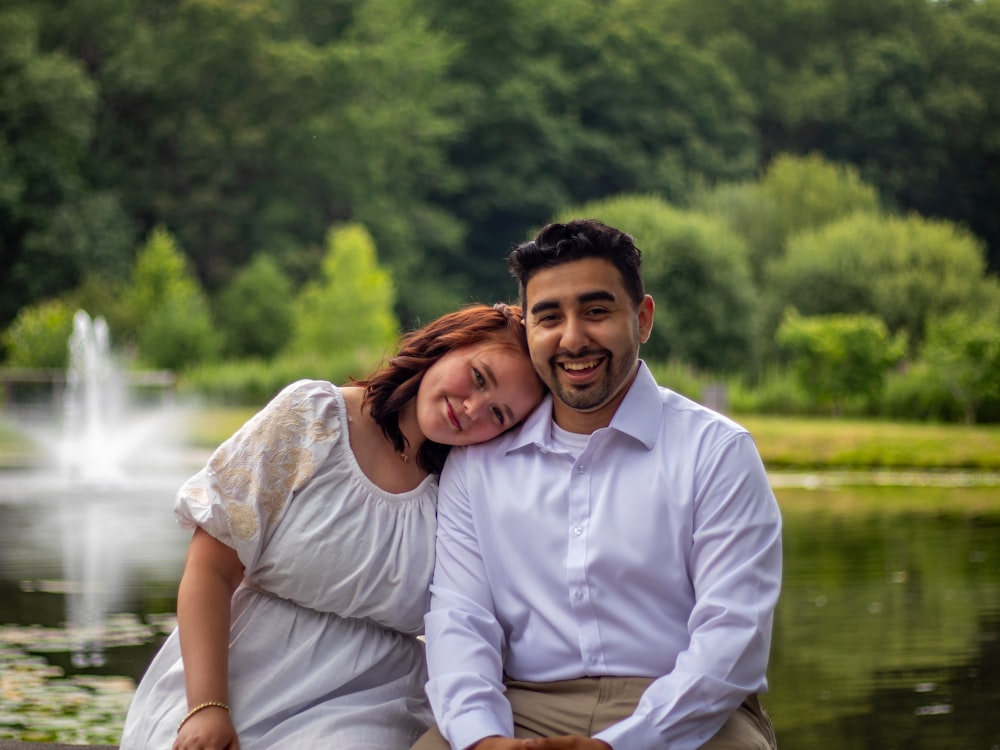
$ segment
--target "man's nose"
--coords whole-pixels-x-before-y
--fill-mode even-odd
[[[583,321],[573,316],[568,316],[564,323],[560,344],[562,349],[571,352],[579,351],[587,347],[589,341]]]

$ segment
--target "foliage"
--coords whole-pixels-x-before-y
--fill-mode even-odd
[[[73,317],[75,309],[62,300],[53,299],[22,308],[12,324],[3,333],[2,342],[6,352],[5,362],[8,366],[34,368],[65,368],[68,360],[68,341],[73,330]]]
[[[621,196],[566,211],[558,220],[587,215],[628,230],[643,253],[643,276],[647,290],[658,303],[653,330],[649,341],[643,348],[644,355],[654,359],[678,359],[698,369],[718,372],[736,370],[751,358],[754,301],[747,267],[745,246],[719,219],[677,209],[655,196]]]
[[[703,393],[710,384],[707,378],[698,374],[689,366],[677,361],[652,361],[646,360],[647,365],[659,385],[669,388],[693,400],[701,402]]]
[[[887,374],[884,393],[879,406],[879,414],[887,418],[935,422],[959,422],[963,420],[962,408],[953,395],[925,362],[919,360],[909,363]]]
[[[296,300],[294,308],[294,330],[288,350],[290,354],[343,357],[351,352],[358,352],[362,358],[379,359],[394,346],[399,327],[394,316],[395,290],[391,274],[377,261],[375,244],[366,228],[356,223],[333,227],[328,233],[320,278],[306,285]]]
[[[425,304],[435,296],[424,287],[434,276],[436,260],[427,251],[458,250],[462,228],[450,214],[428,200],[429,193],[453,183],[453,167],[444,160],[442,144],[457,130],[458,91],[446,78],[456,43],[428,25],[416,3],[405,0],[371,0],[341,4],[326,11],[328,26],[315,26],[305,8],[263,0],[195,0],[164,5],[149,0],[109,3],[98,13],[91,2],[76,0],[49,14],[53,32],[67,47],[82,51],[101,90],[102,108],[88,170],[95,183],[116,185],[146,231],[156,224],[169,225],[189,255],[206,290],[218,290],[258,251],[274,255],[286,269],[298,269],[304,277],[316,272],[307,249],[320,242],[330,223],[352,219],[366,222],[401,271],[416,277],[403,291]]]
[[[24,255],[12,272],[17,282],[33,295],[62,292],[74,289],[88,276],[112,280],[123,280],[129,272],[135,237],[129,221],[116,198],[110,193],[91,192],[66,201],[55,210],[46,225],[27,235],[24,241]]]
[[[992,269],[1000,269],[1000,214],[995,210],[997,171],[1000,160],[1000,68],[992,63],[1000,54],[1000,4],[993,2],[928,2],[924,0],[886,0],[876,3],[846,3],[841,0],[667,0],[663,4],[677,31],[691,43],[716,53],[750,93],[757,105],[755,126],[765,154],[819,152],[834,162],[855,164],[865,181],[875,186],[888,205],[965,224],[989,243]]]
[[[747,243],[753,275],[758,284],[762,283],[767,265],[783,256],[788,238],[805,230],[816,230],[835,220],[857,212],[874,213],[880,211],[880,200],[873,187],[863,182],[856,169],[849,165],[831,163],[816,153],[804,157],[780,153],[769,165],[765,173],[758,181],[738,183],[724,183],[693,198],[693,206],[724,217],[727,222]]]
[[[179,297],[151,311],[138,335],[138,363],[157,369],[182,370],[196,363],[212,360],[218,352],[217,333],[213,325],[207,305],[201,297],[193,297],[186,301]]]
[[[26,742],[56,742],[72,744],[102,744],[116,743],[120,740],[123,719],[134,694],[135,684],[131,678],[102,675],[78,675],[66,677],[60,668],[49,665],[44,658],[27,652],[32,646],[36,648],[42,629],[37,627],[29,634],[35,640],[18,646],[0,642],[0,664],[3,668],[0,678],[0,692],[4,697],[0,718],[0,742],[11,740]]]
[[[923,340],[926,318],[963,309],[974,311],[993,299],[995,292],[985,273],[981,242],[955,224],[916,217],[886,217],[870,214],[854,214],[817,230],[797,234],[790,239],[785,257],[771,265],[764,292],[768,305],[764,336],[775,330],[782,310],[792,306],[804,315],[869,314],[883,319],[891,331],[905,333],[914,349]]]
[[[292,282],[271,256],[259,254],[220,292],[215,310],[217,321],[226,338],[225,353],[232,357],[270,357],[276,354],[287,341],[292,327]]]
[[[683,300],[684,310],[707,306],[704,326],[691,329],[720,343],[684,339],[687,321],[658,321],[649,353],[753,379],[780,361],[772,337],[789,304],[806,314],[871,314],[907,335],[916,358],[928,316],[986,307],[985,269],[1000,270],[1000,65],[1000,2],[789,0],[561,0],[540,4],[524,0],[356,0],[334,3],[255,0],[8,0],[0,11],[0,330],[23,308],[56,297],[106,317],[119,342],[136,348],[145,311],[131,305],[127,284],[138,238],[167,225],[215,311],[230,355],[274,350],[221,297],[258,255],[272,258],[297,289],[319,277],[328,228],[351,221],[366,226],[396,284],[394,313],[405,325],[473,300],[510,299],[514,292],[502,261],[505,252],[552,216],[618,195],[652,194],[712,218],[685,216],[693,246],[733,243],[710,224],[719,219],[746,245],[747,290],[718,300]],[[205,334],[203,311],[149,313],[158,330],[192,326]],[[696,281],[725,288],[730,282],[708,276]],[[996,413],[988,399],[976,418]],[[658,291],[662,312],[673,301]],[[746,344],[745,322],[756,328]]]
[[[263,405],[285,386],[300,379],[319,379],[341,384],[348,382],[351,378],[362,379],[378,364],[370,360],[367,350],[297,354],[284,354],[269,360],[255,358],[209,363],[186,370],[179,384],[180,393],[207,399],[214,404],[243,405]]]
[[[475,295],[485,299],[507,296],[510,287],[501,260],[505,250],[562,208],[622,192],[656,191],[675,201],[700,182],[749,176],[757,165],[757,141],[751,122],[752,102],[714,56],[676,36],[669,16],[658,11],[658,2],[613,2],[598,6],[588,0],[567,0],[541,4],[527,0],[432,0],[432,20],[462,42],[462,53],[451,75],[462,86],[464,126],[450,148],[450,162],[461,166],[459,190],[446,195],[447,206],[470,228],[462,272],[471,275]]]
[[[310,129],[313,139],[327,144],[313,167],[326,179],[328,191],[344,193],[350,215],[331,217],[338,222],[347,219],[366,225],[380,250],[380,256],[396,279],[408,281],[396,288],[396,303],[404,317],[450,309],[460,300],[461,256],[465,223],[431,197],[452,192],[459,185],[455,166],[446,159],[446,147],[462,132],[463,88],[450,78],[462,43],[430,25],[424,3],[411,0],[368,0],[356,4],[353,19],[342,40],[328,48],[329,59],[319,73],[338,83],[334,91],[325,93],[331,103]],[[315,82],[321,86],[327,84],[322,77]],[[449,279],[446,271],[460,274]]]
[[[751,414],[792,415],[814,415],[817,410],[812,398],[790,367],[776,364],[772,364],[764,369],[752,382],[745,376],[730,377],[726,380],[728,387],[728,398],[732,413],[739,415]]]
[[[791,308],[785,315],[777,333],[777,341],[790,355],[792,365],[803,388],[820,404],[829,405],[836,415],[849,399],[859,399],[863,404],[874,405],[881,394],[886,371],[905,355],[906,341],[900,337],[891,338],[884,322],[871,316],[857,315],[838,315],[803,317]]]
[[[1000,309],[977,314],[964,311],[929,319],[927,339],[921,353],[921,360],[935,378],[954,398],[961,407],[964,421],[970,423],[976,420],[977,410],[984,401],[1000,401]]]
[[[46,247],[43,237],[55,214],[68,211],[81,194],[81,163],[92,134],[98,92],[81,64],[66,50],[44,50],[40,43],[46,20],[32,4],[10,3],[0,9],[0,270],[0,327],[8,324],[22,306],[55,295],[67,288],[66,270],[51,265],[52,258],[34,257],[26,242]]]
[[[137,256],[126,301],[135,328],[131,332],[135,337],[138,361],[149,367],[180,370],[197,362],[212,359],[218,352],[218,342],[207,300],[174,238],[167,230],[161,227],[154,230]]]

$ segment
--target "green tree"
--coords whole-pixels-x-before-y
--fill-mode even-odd
[[[831,408],[834,414],[839,414],[846,403],[852,399],[869,408],[876,404],[882,391],[887,370],[901,360],[906,350],[906,340],[900,336],[891,337],[884,321],[869,315],[837,315],[802,317],[792,308],[785,313],[777,333],[777,340],[790,357],[793,368],[804,390],[812,395],[818,405]]]
[[[73,315],[76,309],[61,299],[50,299],[21,308],[13,322],[3,333],[2,342],[6,352],[6,365],[14,367],[39,368],[66,368],[68,359],[68,342],[73,330]]]
[[[324,110],[310,121],[309,135],[325,147],[315,154],[314,168],[324,177],[328,193],[343,196],[350,213],[328,218],[327,225],[344,218],[369,228],[383,262],[396,278],[407,282],[396,289],[397,311],[407,317],[443,312],[464,299],[463,246],[465,224],[437,198],[458,188],[457,171],[447,158],[447,146],[462,132],[463,88],[452,80],[460,43],[430,24],[424,3],[413,0],[366,0],[357,4],[341,41],[326,48],[319,81],[324,88]]]
[[[563,221],[580,216],[594,217],[631,234],[643,252],[643,276],[647,290],[656,300],[655,322],[649,341],[643,348],[643,355],[651,359],[673,359],[710,372],[736,371],[750,367],[753,361],[754,295],[748,269],[745,245],[720,219],[678,209],[655,196],[621,196],[570,210],[556,218]]]
[[[137,255],[126,302],[134,328],[126,334],[134,337],[139,362],[150,367],[180,370],[216,356],[219,348],[218,334],[214,327],[207,299],[175,239],[165,228],[159,227],[152,232]]]
[[[272,257],[259,253],[221,292],[216,305],[216,317],[225,338],[225,353],[232,357],[252,357],[271,358],[287,343],[292,329],[292,310],[293,290],[291,281]]]
[[[457,129],[458,92],[447,78],[456,43],[429,26],[413,0],[371,0],[333,4],[277,3],[270,0],[192,0],[164,5],[150,0],[125,0],[119,3],[72,0],[52,14],[63,43],[84,55],[101,90],[102,108],[88,169],[94,183],[115,186],[145,230],[160,222],[172,228],[208,290],[221,289],[256,252],[269,252],[299,283],[316,272],[318,261],[311,253],[332,223],[357,219],[371,226],[390,265],[411,282],[400,290],[402,308],[452,304],[439,298],[449,281],[428,251],[458,253],[463,227],[428,197],[453,182],[453,170],[444,157],[444,145]],[[318,16],[330,25],[314,26]]]
[[[871,3],[824,0],[791,3],[786,0],[665,0],[663,12],[670,14],[675,29],[692,43],[715,53],[739,79],[756,104],[756,128],[762,140],[764,154],[821,152],[833,161],[856,164],[864,180],[877,188],[888,205],[965,224],[987,241],[992,269],[1000,269],[1000,213],[995,210],[1000,144],[1000,68],[992,62],[1000,56],[1000,4],[992,1],[930,2],[923,0],[885,0]]]
[[[776,329],[782,309],[793,306],[804,315],[867,314],[881,318],[893,332],[904,332],[913,347],[923,341],[926,318],[964,309],[975,311],[992,298],[991,285],[986,275],[982,243],[965,230],[951,223],[916,217],[886,217],[870,214],[855,214],[819,229],[790,237],[786,255],[771,266],[763,292],[768,304],[768,321],[765,334]]]
[[[946,387],[962,408],[965,423],[976,422],[977,410],[987,399],[1000,400],[1000,306],[990,311],[976,313],[964,311],[933,317],[928,321],[927,339],[921,352],[921,362],[927,366],[936,379]]]
[[[50,212],[46,225],[27,235],[24,242],[24,255],[12,270],[15,278],[32,298],[55,291],[66,291],[79,286],[85,277],[89,276],[112,280],[122,280],[128,277],[135,238],[129,219],[112,193],[89,192],[61,204]]]
[[[96,101],[96,91],[80,64],[60,51],[44,51],[40,46],[42,19],[32,3],[12,2],[0,9],[0,327],[10,321],[21,306],[58,293],[79,282],[79,277],[53,266],[53,259],[44,251],[46,230],[52,222],[51,213],[82,199],[85,187],[81,178],[81,165],[92,131]],[[85,261],[72,258],[73,271]]]
[[[358,361],[370,362],[379,360],[395,344],[399,326],[394,315],[395,291],[390,272],[378,262],[375,244],[367,230],[359,224],[347,224],[331,228],[327,236],[327,250],[322,263],[321,277],[305,286],[294,302],[294,331],[288,352],[293,355],[343,356],[349,353],[357,353]]]
[[[585,0],[539,3],[528,0],[432,0],[434,22],[465,43],[453,74],[465,93],[461,108],[466,125],[454,141],[450,160],[464,167],[462,182],[442,198],[473,231],[468,235],[464,268],[478,296],[509,296],[510,283],[501,260],[506,250],[563,207],[622,193],[654,191],[676,202],[699,183],[751,175],[757,163],[757,140],[752,125],[752,104],[729,71],[712,55],[677,38],[669,16],[660,12],[656,1],[596,3]]]
[[[781,154],[774,158],[759,181],[738,183],[724,183],[695,197],[692,206],[720,216],[747,242],[753,276],[758,285],[762,282],[768,264],[782,257],[789,237],[802,231],[818,229],[835,220],[856,212],[874,213],[880,211],[880,200],[874,188],[862,182],[856,169],[849,165],[835,164],[816,154],[803,157],[790,154]]]

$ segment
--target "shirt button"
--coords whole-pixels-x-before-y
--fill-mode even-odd
[[[573,528],[573,533],[577,536],[581,536],[583,532],[583,531],[582,527],[576,526],[578,527]]]
[[[577,470],[578,474],[582,474],[585,473],[586,469],[584,465],[578,465]]]
[[[574,594],[574,598],[577,600],[581,600],[583,597],[583,592],[579,590],[577,590]]]
[[[591,664],[596,664],[598,661],[598,657],[596,656],[590,656],[589,660]]]

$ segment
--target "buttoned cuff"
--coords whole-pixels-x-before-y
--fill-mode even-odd
[[[660,750],[664,745],[663,738],[647,718],[634,714],[597,734],[593,737],[608,743],[616,750]]]
[[[505,727],[502,720],[487,711],[481,710],[475,710],[464,713],[449,721],[447,727],[440,727],[442,732],[453,748],[464,749],[486,737],[493,736],[512,737],[512,727]]]

